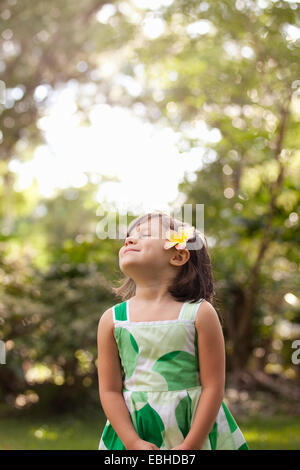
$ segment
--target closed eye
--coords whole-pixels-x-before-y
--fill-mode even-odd
[[[142,232],[141,237],[148,237],[152,235],[148,233],[147,233],[143,233]],[[126,237],[124,242],[125,242],[129,235],[127,233],[127,237]]]

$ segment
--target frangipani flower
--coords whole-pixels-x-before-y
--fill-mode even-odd
[[[189,239],[193,237],[195,231],[195,227],[180,227],[178,231],[170,230],[166,232],[166,239],[167,239],[164,244],[164,249],[168,249],[174,246],[178,250],[186,248],[186,243]]]

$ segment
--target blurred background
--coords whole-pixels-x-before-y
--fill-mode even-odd
[[[98,394],[97,359],[97,324],[104,310],[121,301],[110,292],[121,276],[117,256],[123,240],[99,237],[99,223],[112,215],[130,214],[129,221],[146,211],[179,209],[183,204],[204,204],[204,226],[216,281],[216,308],[224,318],[223,330],[226,343],[226,400],[251,449],[300,449],[300,279],[299,268],[300,228],[299,219],[300,197],[300,1],[267,0],[205,1],[183,0],[63,1],[2,0],[0,7],[0,183],[0,337],[3,352],[0,367],[0,449],[97,449],[105,421]]]

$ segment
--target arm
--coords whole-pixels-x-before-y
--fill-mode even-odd
[[[225,344],[222,330],[217,313],[212,305],[208,301],[203,301],[199,307],[195,324],[198,336],[198,352],[202,391],[199,400],[191,428],[182,445],[186,449],[194,449],[201,450],[205,440],[211,430],[216,418],[224,397],[225,385]]]
[[[98,371],[99,393],[101,404],[107,418],[123,443],[126,448],[134,448],[134,443],[141,439],[135,430],[122,393],[123,388],[121,367],[118,349],[113,333],[113,328],[112,309],[109,309],[104,312],[99,321],[98,326],[97,340],[98,348]]]

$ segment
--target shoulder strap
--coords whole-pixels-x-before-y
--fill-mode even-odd
[[[181,319],[184,319],[191,320],[195,321],[198,309],[199,306],[204,299],[203,297],[202,299],[201,299],[195,303],[188,302],[184,305],[183,310],[181,315]]]
[[[127,303],[125,300],[124,302],[116,304],[117,305],[113,306],[113,312],[114,322],[117,321],[127,321]]]

